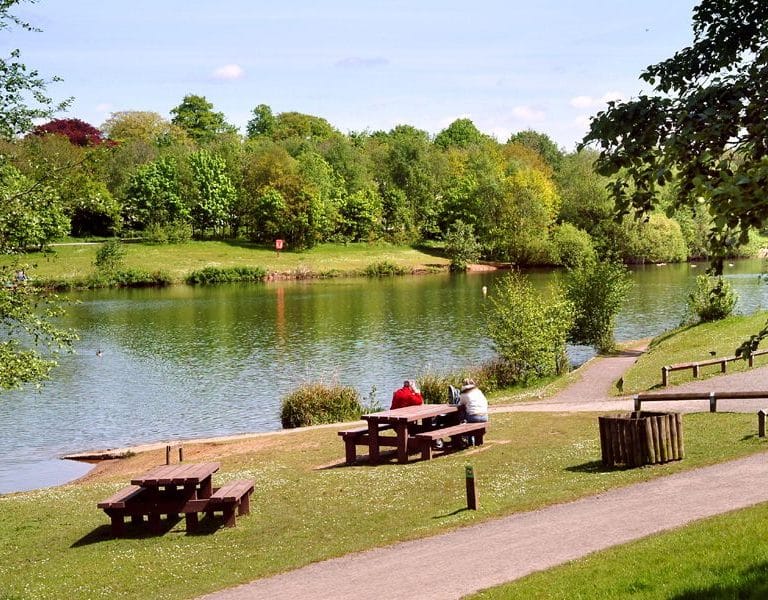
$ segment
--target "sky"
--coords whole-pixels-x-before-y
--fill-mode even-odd
[[[605,107],[606,100],[629,100],[648,88],[638,77],[645,67],[668,58],[692,41],[691,18],[695,0],[283,0],[279,2],[252,0],[39,0],[17,6],[14,13],[43,31],[0,31],[3,53],[19,47],[24,62],[45,77],[60,76],[64,81],[50,84],[47,91],[56,99],[75,97],[70,110],[59,118],[78,118],[98,127],[114,112],[130,110],[155,111],[167,119],[187,94],[202,95],[244,133],[253,108],[264,103],[276,113],[295,111],[321,117],[342,132],[388,130],[403,123],[436,134],[458,118],[470,118],[479,129],[503,142],[516,132],[530,128],[548,135],[564,150],[573,151],[588,129],[589,118]]]

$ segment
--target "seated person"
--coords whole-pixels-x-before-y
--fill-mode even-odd
[[[488,403],[486,398],[482,391],[477,387],[473,379],[463,379],[459,400],[459,406],[464,407],[467,422],[471,423],[478,422],[488,422]]]
[[[415,391],[415,385],[409,380],[405,380],[402,387],[394,392],[390,408],[391,410],[408,406],[419,405],[423,404],[423,398],[419,392]]]

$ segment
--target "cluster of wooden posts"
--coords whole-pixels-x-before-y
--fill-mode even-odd
[[[663,463],[684,458],[684,448],[682,418],[680,413],[635,412],[625,414],[599,417],[602,462],[605,467],[625,466],[630,467]]]

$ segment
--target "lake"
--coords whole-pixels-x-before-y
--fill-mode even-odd
[[[92,291],[71,296],[79,302],[69,307],[64,324],[80,332],[75,353],[64,357],[43,389],[6,392],[0,398],[0,493],[58,484],[82,475],[90,466],[56,459],[63,454],[159,441],[278,430],[280,399],[303,382],[321,380],[355,386],[364,398],[374,395],[385,407],[404,378],[414,378],[428,370],[443,371],[481,362],[494,354],[484,332],[484,285],[492,294],[494,282],[503,272],[459,275],[440,274],[379,279],[344,279],[157,289]],[[686,294],[705,265],[644,266],[633,270],[634,284],[618,322],[617,339],[628,340],[651,336],[678,325],[684,316]],[[736,261],[725,273],[740,295],[739,311],[750,312],[768,305],[768,287],[758,281],[762,261]],[[558,274],[544,271],[528,273],[536,286],[548,285]],[[593,355],[589,348],[571,347],[568,354],[576,365]],[[16,473],[21,466],[28,474],[23,480]]]

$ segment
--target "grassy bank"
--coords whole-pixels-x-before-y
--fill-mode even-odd
[[[421,537],[494,517],[566,501],[620,486],[765,450],[766,442],[756,437],[753,415],[719,413],[685,415],[687,459],[652,468],[604,471],[599,464],[599,441],[595,414],[496,414],[486,446],[415,464],[343,467],[343,446],[333,427],[260,437],[258,443],[242,441],[204,445],[186,445],[185,456],[188,461],[219,460],[223,463],[216,482],[245,477],[256,479],[251,516],[239,519],[237,527],[187,537],[182,521],[161,536],[148,536],[135,530],[132,538],[112,539],[109,535],[108,518],[94,505],[127,483],[131,475],[164,461],[164,452],[138,455],[115,462],[111,472],[83,483],[0,497],[0,588],[7,598],[186,598],[328,558],[405,539]],[[464,465],[469,463],[475,467],[481,511],[465,511]]]
[[[734,356],[735,350],[739,345],[761,329],[768,318],[768,312],[762,311],[748,316],[733,316],[718,322],[706,323],[674,331],[655,339],[648,352],[642,355],[623,377],[623,394],[634,393],[659,388],[661,384],[661,367],[676,363],[709,360],[712,356],[721,357]],[[692,369],[673,372],[670,377],[671,384],[678,384],[693,380]],[[705,378],[720,374],[719,364],[702,368],[701,378]],[[742,371],[748,368],[747,361],[735,361],[728,364],[728,372]],[[762,366],[768,364],[768,356],[759,356],[754,359],[754,366]]]
[[[412,272],[447,269],[449,261],[437,253],[405,246],[357,244],[342,245],[324,244],[303,252],[283,251],[278,255],[274,250],[248,244],[213,241],[198,241],[180,244],[158,245],[138,243],[124,244],[126,252],[124,266],[129,269],[141,269],[150,272],[159,271],[168,275],[176,282],[182,282],[188,274],[209,267],[261,267],[267,271],[293,277],[328,276],[363,273],[372,264],[388,262]],[[55,245],[50,253],[25,255],[24,260],[35,265],[32,275],[36,278],[51,280],[62,280],[80,278],[94,271],[94,263],[100,244]],[[10,256],[2,259],[8,261]]]

